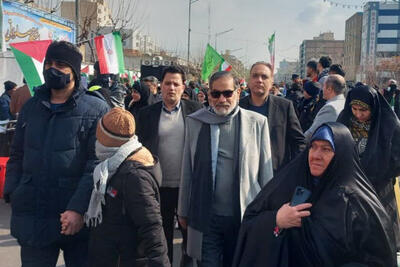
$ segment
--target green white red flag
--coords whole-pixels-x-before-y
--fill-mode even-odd
[[[275,31],[268,40],[268,48],[270,56],[270,62],[272,66],[272,70],[274,71],[275,63]]]
[[[230,71],[232,70],[232,66],[226,61],[224,60],[220,66],[219,70],[222,71]]]
[[[32,95],[33,95],[33,88],[44,84],[43,71],[44,61],[48,46],[51,44],[52,40],[42,40],[40,41],[34,41],[15,43],[10,44],[11,49],[22,72]]]
[[[95,37],[95,42],[96,48],[99,64],[101,74],[121,74],[125,73],[125,69],[123,51],[122,41],[121,36],[119,32],[114,32],[109,34]]]

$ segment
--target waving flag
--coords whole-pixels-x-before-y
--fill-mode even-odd
[[[275,64],[275,31],[271,36],[268,41],[268,48],[270,56],[270,60],[272,67],[273,71],[274,70]]]
[[[215,49],[208,44],[207,47],[203,63],[202,70],[202,78],[205,82],[206,81],[216,68],[221,65],[224,61],[224,60]]]
[[[220,66],[219,70],[222,71],[230,71],[232,70],[232,66],[227,62],[224,60]]]
[[[51,44],[52,40],[44,40],[40,41],[35,41],[15,43],[10,44],[11,49],[20,67],[32,95],[33,95],[33,88],[42,85],[44,82],[43,73],[44,61],[48,46]]]
[[[116,74],[120,73],[121,74],[125,73],[125,69],[123,52],[121,36],[119,32],[114,32],[109,34],[95,37],[95,42],[96,48],[99,64],[101,74]]]

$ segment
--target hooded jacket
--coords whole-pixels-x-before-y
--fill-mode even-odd
[[[310,173],[308,161],[308,149],[303,152],[264,187],[257,197],[247,208],[243,220],[236,249],[233,266],[254,267],[320,267],[353,266],[392,267],[397,266],[393,232],[390,220],[385,210],[361,168],[355,144],[349,130],[342,124],[334,122],[325,124],[332,130],[335,150],[335,155],[321,178],[313,178]],[[285,229],[277,236],[273,235],[276,224],[276,218],[277,212],[285,203],[289,203],[297,186],[302,186],[312,192],[310,201],[313,205],[310,210],[311,216],[302,218],[302,226]],[[320,179],[318,185],[313,184],[314,179]]]
[[[119,258],[128,266],[169,267],[170,265],[167,253],[167,247],[165,237],[162,226],[162,219],[160,209],[160,200],[159,187],[161,183],[161,170],[159,162],[157,158],[153,158],[150,152],[146,148],[142,148],[128,158],[119,168],[117,172],[110,180],[108,184],[105,199],[105,205],[103,205],[103,220],[101,224],[91,230],[91,237],[89,247],[89,258],[92,261],[89,266],[103,267],[114,266]],[[104,257],[98,257],[99,254],[104,254]],[[105,247],[109,250],[103,251]]]

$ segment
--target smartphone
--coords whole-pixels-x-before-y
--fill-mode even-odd
[[[290,206],[296,206],[307,202],[311,196],[311,191],[303,187],[299,186],[297,186],[292,197],[290,204]]]

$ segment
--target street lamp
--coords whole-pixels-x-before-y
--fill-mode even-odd
[[[237,49],[229,50],[230,53],[236,52],[241,50],[244,48],[239,48]]]
[[[215,35],[215,42],[214,46],[216,51],[217,51],[217,38],[222,35],[232,31],[234,30],[232,27],[231,29],[217,33]]]
[[[191,30],[191,5],[196,2],[200,0],[189,0],[189,14],[188,31],[188,41],[187,62],[188,70],[189,68],[190,52],[190,46]]]
[[[75,27],[76,32],[75,35],[76,33],[76,37],[75,41],[77,45],[78,44],[79,38],[79,29],[80,17],[79,19],[80,13],[79,0],[75,0],[75,23],[76,29]]]

